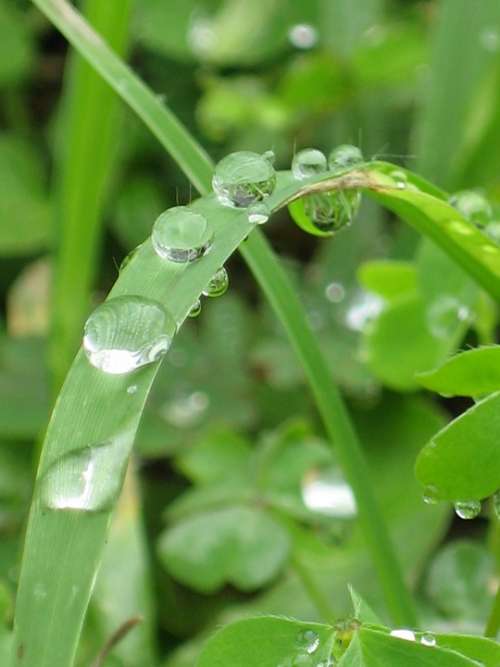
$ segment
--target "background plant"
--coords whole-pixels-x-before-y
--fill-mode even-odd
[[[456,3],[441,3],[437,21],[418,8],[392,9],[390,25],[377,35],[376,20],[379,9],[375,3],[367,3],[366,25],[358,25],[359,14],[333,10],[329,34],[320,37],[320,46],[305,54],[293,52],[287,44],[287,33],[281,16],[272,37],[258,40],[267,48],[258,56],[252,56],[252,49],[242,46],[241,36],[224,48],[222,39],[213,40],[218,50],[210,53],[203,39],[203,29],[207,27],[208,15],[192,13],[185,22],[195,44],[202,45],[205,52],[194,54],[213,67],[206,92],[199,105],[199,121],[212,142],[221,142],[218,147],[205,142],[213,155],[222,155],[233,147],[264,149],[273,145],[282,164],[287,166],[295,139],[302,145],[315,144],[327,146],[347,140],[356,141],[359,127],[363,127],[363,148],[368,155],[384,150],[385,143],[389,143],[391,153],[409,154],[413,150],[406,142],[408,124],[416,115],[421,137],[416,142],[418,167],[442,186],[455,189],[464,185],[488,187],[494,201],[495,171],[489,149],[496,137],[495,88],[498,60],[495,38],[498,18],[494,4],[485,3],[483,13],[464,6],[457,9]],[[441,627],[445,619],[451,620],[457,629],[465,620],[467,627],[483,620],[487,609],[478,610],[476,622],[471,607],[464,620],[458,601],[452,612],[444,599],[439,600],[439,576],[431,577],[432,570],[423,570],[447,523],[446,507],[427,508],[421,504],[417,487],[412,495],[407,492],[413,478],[411,468],[416,452],[438,429],[442,418],[431,403],[412,395],[398,399],[392,394],[380,394],[380,382],[394,390],[407,392],[418,388],[415,373],[436,366],[460,345],[466,334],[473,343],[475,334],[480,341],[490,343],[494,340],[495,314],[490,301],[447,259],[428,244],[419,247],[414,261],[415,238],[384,219],[378,209],[366,208],[356,225],[330,243],[314,246],[311,240],[309,247],[295,252],[302,264],[289,269],[299,277],[299,288],[309,309],[311,322],[337,377],[355,405],[356,421],[369,456],[373,452],[373,466],[380,481],[385,473],[392,484],[380,485],[388,495],[381,499],[399,546],[406,546],[405,570],[419,579],[427,626]],[[174,476],[170,467],[168,486],[157,474],[164,470],[162,461],[168,453],[176,467],[199,486],[217,482],[217,477],[192,468],[183,459],[186,441],[193,442],[193,457],[210,433],[214,419],[227,422],[241,433],[250,433],[253,441],[261,430],[274,427],[289,416],[292,408],[312,423],[310,429],[321,436],[314,409],[305,403],[302,376],[289,354],[270,316],[256,319],[247,307],[248,299],[236,297],[234,291],[220,303],[209,303],[200,325],[190,333],[184,329],[172,352],[171,363],[162,371],[148,405],[137,441],[140,454],[157,463],[147,465],[142,475],[149,539],[146,543],[136,523],[137,514],[129,509],[137,505],[133,480],[124,513],[125,518],[115,542],[111,540],[94,596],[94,601],[88,619],[89,628],[84,634],[81,660],[86,661],[85,646],[87,641],[89,654],[94,654],[117,625],[124,620],[123,600],[113,609],[109,608],[109,589],[116,590],[111,580],[116,562],[125,568],[123,543],[128,544],[127,554],[145,554],[147,545],[153,546],[159,533],[158,514],[177,484],[182,485],[182,477]],[[43,370],[35,371],[41,359],[37,344],[27,339],[26,335],[44,331],[44,308],[40,308],[34,318],[31,303],[43,304],[43,297],[33,291],[33,286],[39,289],[47,270],[39,264],[30,268],[27,278],[11,288],[12,279],[28,261],[16,259],[7,264],[6,281],[9,291],[7,317],[10,333],[4,344],[5,427],[6,477],[6,534],[13,537],[5,540],[6,615],[8,613],[8,578],[12,576],[20,513],[25,505],[30,480],[29,447],[23,465],[17,442],[34,440],[45,421],[46,393],[36,381],[43,378]],[[19,197],[8,210],[19,211],[14,242],[6,225],[6,252],[23,257],[44,245],[37,236],[44,227],[48,229],[48,198],[43,191],[43,180],[36,169],[36,157],[22,159],[21,137],[38,137],[32,144],[46,144],[34,131],[40,124],[40,117],[22,119],[28,87],[18,77],[29,72],[30,50],[29,32],[13,13],[12,25],[22,25],[18,30],[11,28],[7,34],[17,36],[22,56],[10,59],[15,75],[6,74],[5,114],[6,124],[15,128],[15,137],[6,136],[5,162],[11,167],[9,175],[13,185],[5,188],[6,197]],[[300,570],[296,563],[290,576],[283,576],[266,592],[256,597],[240,599],[233,589],[226,590],[209,600],[201,599],[206,607],[206,616],[199,612],[201,600],[163,576],[154,591],[166,591],[158,596],[162,642],[198,632],[207,620],[213,618],[214,608],[227,610],[237,601],[255,610],[292,614],[304,619],[315,617],[316,612],[304,592],[304,580],[297,584],[295,578]],[[164,191],[158,184],[156,161],[162,159],[145,135],[131,148],[131,131],[122,133],[127,139],[113,179],[108,176],[109,221],[114,225],[114,237],[123,240],[121,254],[148,235],[153,218],[167,203],[159,203]],[[370,567],[360,541],[344,525],[334,538],[339,548],[323,550],[321,544],[314,546],[306,530],[304,560],[309,566],[313,563],[313,579],[321,580],[320,588],[336,586],[332,595],[326,595],[337,616],[347,612],[346,579],[351,581],[380,608],[379,593],[373,589]],[[175,34],[182,36],[182,44],[170,44],[164,34],[154,36],[154,25],[161,25],[157,15],[137,17],[142,28],[137,31],[152,50],[143,55],[143,70],[158,90],[161,79],[171,71],[156,54],[159,48],[172,59],[191,60],[194,56],[184,46],[186,31],[176,29]],[[118,645],[114,659],[129,664],[154,664],[152,621],[136,628],[124,642]],[[132,560],[140,563],[130,581],[129,603],[131,616],[139,612],[152,620],[146,557]],[[430,61],[425,49],[427,34],[435,32],[430,87],[422,98],[425,102],[419,116],[410,112],[419,98],[410,82],[425,72],[417,67]],[[306,457],[304,468],[281,483],[290,486],[288,493],[281,487],[264,487],[267,492],[276,494],[303,512],[297,480],[324,460]],[[241,24],[242,5],[234,2],[210,29],[222,26],[220,34],[237,35],[235,26]],[[282,225],[270,230],[282,248],[293,254],[297,244],[304,245],[304,236],[296,236],[284,219]],[[164,549],[173,541],[168,532],[160,541],[160,557],[169,572],[192,586],[194,581],[180,575],[172,566],[171,549]],[[379,296],[374,298],[361,292],[355,273],[359,258],[365,259],[371,256],[396,258],[398,263],[368,264],[359,273],[360,285]],[[484,576],[483,586],[491,575],[491,564],[480,542],[470,546]],[[465,59],[460,77],[449,77],[447,71],[451,50],[459,48]],[[261,89],[257,114],[249,118],[245,94],[253,94]],[[185,644],[180,652],[169,659],[172,664],[182,664],[184,654],[187,665],[192,663],[191,645]],[[70,343],[62,341],[54,328],[53,349],[61,349],[60,358],[71,356]],[[272,18],[260,7],[253,20],[262,22],[262,30],[271,30]],[[182,113],[182,104],[175,104],[174,90],[178,89],[181,82],[177,80],[165,87],[176,111]],[[189,187],[181,183],[179,196],[170,187],[171,201],[190,199]],[[460,388],[457,393],[473,396],[497,389],[494,379],[486,390]],[[81,237],[79,247],[89,247],[80,260],[84,267],[92,255],[93,245]],[[457,549],[448,548],[447,557],[460,564],[460,554],[469,552],[457,544]],[[299,21],[316,21],[315,17],[305,15],[295,16],[295,5],[291,8],[290,26]],[[216,358],[227,371],[223,377],[213,378],[213,362]],[[86,294],[82,306],[69,302],[74,316],[84,318]],[[220,339],[229,329],[236,348],[232,352]],[[65,136],[63,129],[53,129],[51,134],[53,146]],[[488,487],[473,490],[481,498],[495,491],[490,480]],[[304,260],[309,259],[315,247],[319,248],[321,256],[304,267]],[[472,496],[457,496],[453,488],[446,497],[452,500],[472,500]],[[187,365],[181,383],[172,381],[180,376],[176,364]],[[399,294],[391,293],[389,288],[395,282],[404,285]],[[434,150],[437,136],[441,140],[444,135],[447,141],[439,151]],[[480,452],[494,452],[492,443],[481,443]],[[23,238],[23,227],[37,219],[36,232],[28,228]],[[110,241],[107,248],[112,258],[116,253],[116,241]],[[376,122],[385,113],[396,120],[392,123]],[[170,166],[168,182],[173,183],[179,174]],[[420,460],[419,475],[426,483],[425,473],[423,456]],[[32,13],[34,34],[43,28]],[[404,488],[408,506],[397,504]],[[454,412],[461,409],[460,404],[448,402],[447,407]],[[470,577],[453,575],[452,580],[467,583]],[[238,18],[230,29],[223,26],[232,16]],[[400,461],[388,443],[403,443],[397,448]],[[197,611],[195,628],[190,607],[193,602]],[[48,42],[44,52],[49,54],[58,49]],[[112,277],[104,275],[101,282],[104,287],[110,284]],[[484,284],[494,294],[494,279]],[[228,63],[236,67],[230,75],[224,68]],[[243,294],[248,293],[247,280],[242,278]],[[398,474],[388,475],[391,465],[397,466]],[[144,220],[144,229],[139,234],[137,220]],[[307,527],[310,518],[300,515],[300,521]],[[356,110],[355,120],[349,130],[352,109]],[[307,441],[307,428],[297,439]],[[378,447],[374,436],[378,431],[382,443]],[[450,124],[449,105],[456,111]],[[163,11],[160,2],[149,11]],[[21,215],[27,201],[33,208]],[[235,267],[231,275],[246,275]],[[172,508],[171,519],[182,517]],[[109,261],[103,264],[107,273],[112,265]],[[480,108],[484,110],[479,119],[475,110]],[[16,401],[16,387],[23,400]],[[476,425],[471,432],[474,437],[479,431]],[[209,461],[215,457],[208,446]],[[230,497],[216,503],[234,502]],[[452,386],[443,393],[456,393]],[[180,360],[173,355],[179,347]],[[58,257],[64,257],[64,243]],[[169,647],[162,643],[162,655]],[[368,327],[367,312],[373,319]],[[54,368],[55,380],[61,371]],[[223,72],[215,80],[213,72]],[[386,438],[393,428],[394,438]],[[237,118],[226,118],[229,111]],[[356,349],[362,349],[363,355],[355,354]],[[343,126],[336,135],[333,128]],[[423,421],[429,430],[423,433]],[[251,77],[248,73],[250,64],[253,68]],[[311,133],[310,127],[315,127],[315,137]],[[381,296],[386,306],[381,310]],[[151,204],[159,201],[155,211]],[[112,192],[120,193],[117,201]],[[204,20],[193,22],[193,16]],[[224,436],[218,435],[217,440],[224,441]],[[64,122],[59,120],[59,127],[64,128]],[[194,68],[186,64],[186,72]],[[447,103],[443,105],[443,89]],[[484,459],[478,458],[480,468]],[[65,233],[60,229],[57,238]],[[446,283],[439,278],[446,275]],[[180,22],[187,17],[178,16]],[[433,463],[431,473],[437,469]]]

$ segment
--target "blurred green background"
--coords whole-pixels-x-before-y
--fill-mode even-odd
[[[319,617],[304,588],[304,567],[327,593],[339,617],[348,612],[348,581],[382,612],[380,594],[352,510],[345,515],[308,503],[304,490],[312,480],[340,478],[300,370],[282,332],[239,256],[229,262],[230,290],[223,298],[204,304],[201,316],[184,327],[162,368],[149,401],[136,444],[137,455],[113,527],[84,632],[79,665],[87,665],[117,626],[138,614],[145,619],[113,653],[105,665],[131,667],[192,665],[204,636],[218,624],[242,614],[268,612],[313,619]],[[78,4],[216,160],[234,150],[275,151],[277,168],[287,169],[296,150],[313,145],[327,152],[339,143],[359,144],[366,158],[379,158],[410,167],[450,192],[473,187],[489,197],[496,215],[500,210],[500,6],[497,0],[157,0],[124,1],[119,9],[90,0]],[[84,318],[111,288],[124,257],[147,237],[159,212],[197,196],[178,169],[140,123],[68,49],[66,42],[27,0],[0,0],[0,239],[2,311],[0,317],[0,615],[10,624],[25,522],[37,456],[55,392],[77,347]],[[433,367],[457,348],[495,340],[497,309],[448,258],[372,203],[364,202],[356,223],[328,242],[304,235],[283,212],[264,229],[289,270],[334,375],[346,395],[371,464],[377,490],[407,576],[414,585],[428,627],[479,630],[490,603],[495,565],[488,549],[487,519],[464,525],[453,521],[448,506],[426,507],[412,470],[416,454],[438,428],[469,403],[439,399],[419,391],[414,373]],[[371,260],[394,260],[394,280],[407,297],[393,302],[367,289]]]

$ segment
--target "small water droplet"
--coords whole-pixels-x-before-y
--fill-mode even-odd
[[[40,494],[42,502],[49,508],[55,510],[64,510],[97,512],[102,511],[111,505],[121,488],[125,465],[125,459],[116,453],[116,446],[110,441],[68,453],[53,463],[42,478]]]
[[[138,388],[138,387],[136,384],[132,384],[134,385],[130,385],[127,389],[127,393],[130,395],[134,395],[137,392]]]
[[[478,192],[471,190],[465,190],[456,193],[449,198],[449,203],[458,211],[470,222],[480,228],[486,227],[491,220],[492,216],[492,211],[491,206],[486,198]]]
[[[197,300],[192,306],[188,314],[188,317],[193,318],[195,318],[199,316],[201,312],[202,308],[201,301],[202,300],[198,299]]]
[[[403,640],[415,642],[416,638],[415,634],[412,630],[406,629],[395,629],[390,632],[390,636]]]
[[[358,191],[354,190],[340,190],[335,192],[307,195],[304,199],[304,210],[307,216],[318,230],[327,233],[333,234],[341,229],[350,225],[356,214],[359,208],[360,200],[360,195]]]
[[[455,511],[458,517],[465,520],[470,520],[474,519],[481,513],[482,505],[479,500],[470,500],[468,501],[457,501],[454,505]]]
[[[454,334],[457,326],[460,322],[467,322],[472,318],[472,314],[468,307],[461,303],[454,297],[447,295],[443,295],[433,302],[428,309],[427,320],[430,330],[436,338],[445,339]]]
[[[364,159],[361,151],[357,146],[346,144],[337,147],[331,151],[328,161],[329,169],[333,171],[346,169],[363,163]]]
[[[258,202],[248,208],[248,219],[250,223],[255,224],[263,224],[267,222],[270,216],[269,208],[265,202]]]
[[[229,284],[229,279],[228,274],[225,268],[221,267],[214,275],[207,285],[203,291],[203,295],[209,297],[218,297],[223,295],[227,291]]]
[[[492,499],[492,503],[493,509],[495,516],[499,521],[500,519],[500,491],[498,491],[493,495]]]
[[[302,484],[302,498],[305,505],[308,509],[319,514],[344,519],[356,517],[357,511],[356,502],[351,488],[336,468],[324,471],[310,470],[304,477]]]
[[[221,204],[225,206],[244,208],[248,207],[267,198],[274,190],[276,183],[276,174],[271,162],[267,157],[248,151],[241,151],[229,155],[222,159],[216,166],[212,182],[213,188]]]
[[[318,31],[313,25],[305,23],[301,23],[292,26],[288,32],[288,37],[292,45],[297,48],[306,50],[315,46],[318,40]]]
[[[294,155],[291,168],[293,175],[297,180],[302,180],[310,178],[325,172],[327,169],[327,160],[325,155],[319,150],[312,148],[305,148]]]
[[[176,330],[175,321],[159,303],[142,297],[134,296],[121,296],[109,300],[98,307],[87,320],[84,330],[83,347],[88,359],[93,366],[107,373],[114,374],[123,374],[159,360],[168,351]]]
[[[432,485],[428,485],[424,488],[423,499],[424,503],[429,505],[433,505],[437,504],[438,500],[438,491],[436,487]]]
[[[391,172],[391,176],[395,183],[397,189],[401,189],[402,190],[407,188],[408,184],[408,177],[406,173],[402,170],[395,170]]]
[[[325,288],[325,298],[332,303],[340,303],[345,297],[345,290],[342,284],[337,282],[330,282]]]
[[[420,642],[421,644],[430,647],[434,647],[437,645],[437,641],[435,636],[431,633],[429,632],[425,632],[421,635]]]
[[[362,331],[382,312],[384,305],[383,299],[377,295],[369,292],[359,291],[349,305],[345,318],[346,324],[348,328],[354,331]]]
[[[205,254],[210,249],[213,238],[213,233],[209,224],[205,217],[185,206],[178,206],[170,209],[161,214],[154,223],[152,234],[152,243],[156,252],[161,258],[180,263],[187,263],[195,261]]]
[[[303,649],[309,656],[316,652],[320,644],[320,639],[318,634],[315,631],[307,629],[309,630],[304,630],[299,633],[296,639],[296,644],[298,648]]]

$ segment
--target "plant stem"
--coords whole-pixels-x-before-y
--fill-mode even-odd
[[[325,622],[333,625],[336,621],[337,617],[329,600],[318,586],[313,575],[308,568],[300,559],[297,555],[292,558],[292,566],[300,580],[309,597],[314,604],[320,616]]]
[[[242,253],[280,319],[305,370],[328,434],[337,448],[347,479],[352,485],[365,538],[376,568],[389,610],[395,623],[416,626],[416,617],[411,596],[405,585],[400,566],[393,549],[385,522],[375,497],[367,465],[339,391],[335,385],[315,338],[307,323],[305,315],[285,272],[276,260],[269,246],[257,229],[241,249]],[[95,68],[118,94],[126,101],[164,146],[199,191],[203,193],[209,192],[213,166],[207,155],[175,117],[112,51],[65,0],[32,0],[48,16],[74,46]]]
[[[500,585],[497,586],[497,591],[493,605],[485,630],[485,636],[491,638],[495,639],[497,636],[500,629]]]

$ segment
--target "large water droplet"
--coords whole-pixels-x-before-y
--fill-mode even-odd
[[[216,166],[212,182],[213,188],[220,202],[225,206],[240,207],[248,207],[267,198],[274,190],[276,183],[276,174],[270,159],[259,154],[247,151],[241,151],[229,155],[222,159]]]
[[[328,161],[329,169],[333,171],[345,169],[363,163],[364,159],[361,151],[357,146],[346,144],[337,147],[331,151]]]
[[[480,228],[486,227],[491,220],[492,216],[492,209],[487,199],[481,193],[471,190],[465,190],[454,194],[449,198],[449,203],[457,210],[468,220]]]
[[[297,647],[304,650],[306,654],[311,655],[316,652],[319,646],[320,642],[319,635],[315,631],[311,630],[304,630],[299,633],[297,637],[296,642]]]
[[[315,27],[310,24],[302,23],[294,25],[289,29],[288,34],[289,39],[292,45],[299,49],[310,49],[318,42],[318,33]]]
[[[84,328],[83,346],[90,363],[97,368],[111,374],[124,374],[160,359],[168,350],[176,330],[175,321],[159,303],[139,296],[121,296],[109,300],[98,307],[89,317]]]
[[[327,170],[327,161],[325,155],[319,150],[312,148],[308,148],[302,150],[295,154],[292,163],[292,172],[294,177],[299,180],[304,180],[322,173]]]
[[[227,291],[229,284],[229,278],[226,269],[223,267],[216,272],[203,291],[203,295],[210,297],[218,297],[223,295]]]
[[[493,496],[492,501],[493,509],[495,516],[499,521],[500,519],[500,491],[497,491]]]
[[[457,501],[454,505],[455,511],[458,517],[465,520],[471,520],[476,518],[480,514],[482,507],[482,503],[478,500],[471,500],[467,501]]]
[[[333,469],[323,472],[319,472],[315,470],[311,471],[305,475],[302,485],[302,499],[307,508],[314,512],[328,516],[345,519],[355,517],[357,512],[356,502],[351,488],[345,480],[337,470]]]
[[[335,192],[307,195],[304,199],[304,209],[307,216],[318,230],[328,233],[334,233],[347,226],[351,223],[359,208],[360,200],[360,195],[358,191],[354,190],[340,190]]]
[[[416,637],[415,633],[411,630],[407,629],[395,629],[390,632],[391,636],[396,638],[416,642]]]
[[[431,633],[429,632],[425,632],[421,635],[420,642],[423,646],[434,647],[437,645],[437,641],[435,636]]]
[[[42,478],[40,494],[42,501],[49,509],[97,512],[102,511],[110,506],[120,491],[125,467],[123,458],[110,441],[100,444],[90,446],[67,454],[55,461]]]
[[[213,239],[213,235],[210,225],[204,216],[185,206],[178,206],[170,209],[161,214],[154,224],[152,232],[152,244],[157,254],[164,259],[180,263],[187,263],[197,260],[209,250]]]

